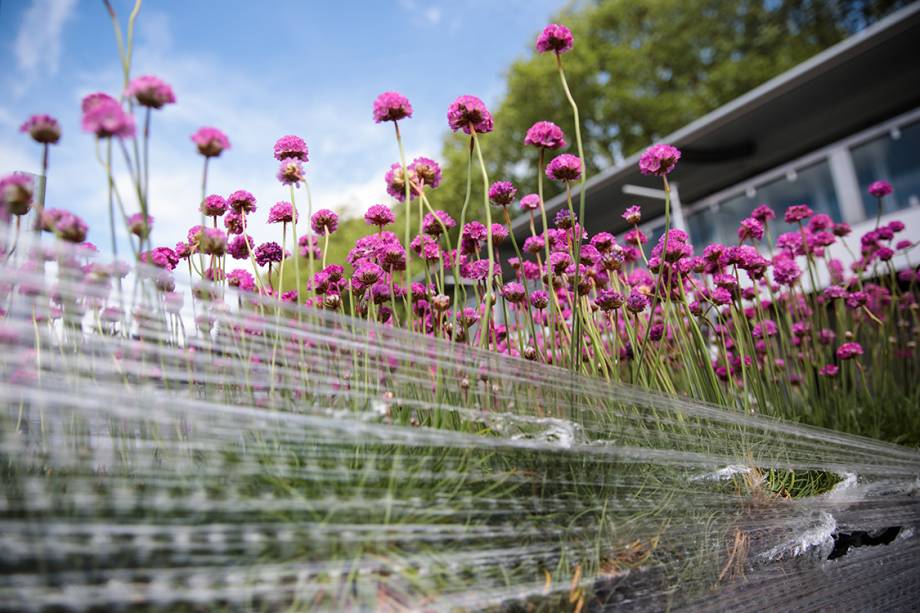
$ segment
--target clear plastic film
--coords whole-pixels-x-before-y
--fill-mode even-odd
[[[914,450],[648,392],[315,309],[302,309],[217,284],[191,287],[160,269],[138,269],[125,275],[87,251],[58,245],[38,253],[26,241],[0,268],[4,316],[0,322],[0,456],[3,462],[0,519],[0,602],[15,609],[184,608],[274,609],[495,610],[706,609],[909,609],[919,598],[920,455]]]

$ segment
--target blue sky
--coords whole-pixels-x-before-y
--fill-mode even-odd
[[[202,162],[188,136],[201,125],[212,125],[226,131],[234,147],[212,165],[208,191],[225,195],[237,189],[250,189],[260,201],[260,216],[286,193],[273,177],[278,167],[271,154],[275,138],[292,132],[306,138],[311,152],[308,174],[314,194],[314,206],[361,212],[374,202],[386,202],[382,173],[399,157],[391,125],[375,125],[370,117],[373,98],[384,90],[398,90],[410,98],[416,113],[403,128],[409,155],[439,156],[447,105],[459,94],[474,94],[494,106],[503,94],[505,69],[515,59],[529,53],[538,31],[566,4],[565,0],[494,0],[288,1],[146,0],[138,20],[133,75],[154,74],[172,84],[179,102],[155,114],[151,150],[151,204],[155,219],[154,242],[172,245],[196,219]],[[104,174],[95,162],[92,137],[79,131],[79,100],[87,93],[102,90],[117,96],[122,84],[111,23],[100,0],[1,0],[0,11],[0,172],[38,170],[39,150],[17,127],[32,113],[51,113],[63,123],[63,141],[52,150],[47,205],[73,209],[91,222],[90,239],[103,248],[107,243]],[[124,21],[130,10],[130,0],[111,0]]]

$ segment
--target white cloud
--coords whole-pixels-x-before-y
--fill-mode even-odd
[[[440,23],[442,15],[441,11],[436,7],[430,7],[425,10],[424,14],[427,21],[432,25],[437,25]]]
[[[43,74],[54,75],[58,72],[61,49],[61,38],[64,26],[71,17],[76,6],[76,0],[34,0],[25,12],[13,46],[18,68],[22,77],[16,84],[17,93],[21,95],[35,79]]]

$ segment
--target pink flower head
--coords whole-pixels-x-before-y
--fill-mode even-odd
[[[524,286],[517,282],[511,281],[513,282],[506,283],[502,288],[501,292],[504,299],[513,304],[517,304],[523,301],[526,295]]]
[[[226,200],[218,194],[213,194],[206,197],[202,202],[200,206],[200,209],[203,215],[207,217],[218,217],[224,215],[228,208]]]
[[[557,55],[567,52],[573,48],[573,37],[572,33],[566,26],[558,24],[551,24],[546,26],[537,39],[536,48],[539,53],[555,52]]]
[[[628,224],[633,225],[637,225],[641,220],[641,210],[639,205],[632,205],[626,209],[622,216],[624,220],[626,220]]]
[[[533,194],[528,194],[522,197],[520,201],[519,206],[521,210],[527,210],[532,211],[539,210],[540,206],[540,198],[538,194],[531,193]]]
[[[247,259],[249,256],[249,250],[253,248],[254,243],[251,237],[245,234],[240,234],[235,236],[229,241],[227,251],[234,259],[241,260]]]
[[[167,83],[155,76],[145,75],[133,79],[129,84],[125,92],[127,96],[134,98],[140,105],[155,109],[161,109],[164,105],[176,103],[176,99],[172,89]]]
[[[375,226],[381,229],[385,226],[395,222],[395,215],[388,206],[381,204],[375,204],[368,209],[364,216],[364,220],[368,225]]]
[[[179,258],[175,251],[167,247],[157,247],[150,251],[141,254],[139,259],[143,262],[163,269],[174,270],[178,264]]]
[[[391,121],[395,122],[407,118],[411,118],[413,110],[409,100],[404,96],[397,92],[389,91],[381,94],[376,98],[373,104],[373,118],[376,123],[380,123],[386,121]]]
[[[298,188],[300,183],[304,180],[304,171],[301,162],[295,158],[289,158],[281,161],[277,175],[278,180],[284,185],[293,185]]]
[[[546,149],[554,150],[566,147],[565,136],[561,128],[552,122],[548,121],[539,121],[532,125],[528,130],[524,140],[524,144]]]
[[[386,173],[384,178],[385,180],[387,193],[397,200],[401,202],[405,201],[406,191],[406,176],[400,163],[393,163],[390,168]]]
[[[488,191],[488,199],[494,204],[500,206],[507,206],[512,203],[517,192],[516,189],[510,181],[497,181],[492,184]]]
[[[509,236],[509,232],[505,225],[500,224],[496,223],[491,226],[493,245],[499,245],[503,243]]]
[[[231,148],[230,142],[226,135],[221,131],[212,127],[202,127],[191,136],[191,140],[195,143],[199,152],[206,157],[219,157],[223,151]]]
[[[90,105],[88,110],[82,116],[82,127],[85,132],[93,133],[100,138],[108,138],[114,136],[121,138],[130,138],[134,136],[135,126],[133,117],[125,113],[119,103],[114,100],[99,99],[98,101]]]
[[[41,144],[54,144],[59,141],[61,134],[61,128],[59,122],[49,115],[43,114],[38,114],[32,116],[21,125],[20,131],[24,133],[28,133],[32,139]]]
[[[655,144],[646,149],[640,158],[639,165],[641,173],[645,175],[649,175],[666,176],[672,172],[681,156],[680,150],[668,144]]]
[[[863,348],[858,342],[847,342],[839,346],[836,351],[836,355],[839,360],[846,360],[863,355]]]
[[[775,281],[782,285],[791,286],[799,279],[802,273],[793,257],[782,254],[775,257],[773,261],[773,276]]]
[[[581,177],[582,169],[581,161],[577,156],[570,154],[561,154],[553,159],[547,166],[545,173],[550,179],[558,181],[576,181]]]
[[[893,186],[888,182],[883,180],[879,180],[872,183],[868,188],[869,194],[877,198],[881,198],[890,194],[893,192]]]
[[[320,235],[328,233],[331,234],[336,231],[338,223],[338,217],[336,213],[328,209],[322,209],[314,213],[311,219],[311,226],[314,232]]]
[[[199,235],[199,248],[202,253],[208,255],[221,256],[226,253],[227,245],[227,238],[225,233],[221,230],[217,228],[204,228]]]
[[[28,175],[15,173],[6,176],[0,179],[0,207],[10,214],[20,216],[29,212],[33,200],[34,186],[32,178]]]
[[[81,111],[85,113],[103,103],[113,102],[117,104],[117,101],[111,96],[102,92],[97,92],[86,95],[81,102]]]
[[[407,167],[409,173],[410,181],[416,186],[426,186],[435,189],[440,185],[442,174],[439,164],[430,158],[422,157],[417,157]],[[417,190],[412,190],[417,193]]]
[[[634,289],[626,300],[626,307],[631,313],[638,314],[645,310],[649,304],[649,298],[645,295],[635,290]]]
[[[237,190],[228,196],[227,201],[229,208],[238,213],[252,213],[256,211],[256,200],[253,194],[245,190]]]
[[[285,201],[278,201],[269,211],[267,223],[294,223],[294,212],[292,203]]]
[[[59,239],[73,243],[81,243],[85,241],[88,230],[87,224],[78,216],[66,211],[58,209],[47,209],[43,212],[42,221],[42,228],[47,231],[53,232]]]
[[[424,216],[423,221],[423,232],[428,235],[437,237],[442,234],[444,229],[450,230],[456,226],[456,222],[446,211],[440,210],[436,210],[433,214],[429,213]]]
[[[283,252],[281,246],[274,242],[267,242],[259,245],[254,251],[254,258],[259,266],[264,266],[267,264],[280,263],[283,258]]]
[[[148,237],[154,221],[153,217],[148,215],[145,220],[143,213],[135,213],[127,218],[127,224],[130,233],[144,239]]]
[[[750,239],[757,241],[761,240],[764,235],[764,228],[762,222],[752,217],[742,220],[737,232],[739,241]]]
[[[839,372],[839,367],[832,364],[828,364],[819,369],[818,374],[823,377],[832,378],[836,377]]]
[[[276,160],[281,161],[291,159],[297,160],[305,164],[308,160],[308,147],[303,139],[295,135],[286,135],[279,138],[274,145],[274,156]]]
[[[235,269],[227,274],[227,284],[232,287],[235,287],[242,291],[250,292],[255,289],[255,282],[253,276],[248,271],[241,269]]]
[[[230,209],[223,217],[225,227],[228,234],[238,235],[244,232],[244,226],[243,215]]]
[[[598,292],[595,302],[600,309],[606,312],[617,310],[624,304],[625,300],[624,296],[619,292],[613,289],[605,289]]]
[[[792,224],[797,223],[812,216],[814,213],[812,209],[806,204],[801,204],[797,205],[792,205],[788,207],[784,215],[784,219],[787,223]]]
[[[457,98],[449,107],[447,116],[450,129],[455,132],[461,130],[467,134],[471,134],[473,129],[478,133],[487,133],[493,131],[493,119],[483,102],[477,97],[470,95],[465,95]]]
[[[766,223],[775,218],[775,213],[770,207],[765,204],[761,204],[754,209],[751,214],[751,217],[762,223]]]

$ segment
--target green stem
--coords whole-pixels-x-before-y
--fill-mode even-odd
[[[487,250],[489,259],[488,274],[486,281],[485,310],[483,317],[480,338],[480,344],[482,348],[487,347],[487,340],[489,333],[492,305],[494,301],[493,293],[494,275],[494,266],[495,262],[492,226],[491,208],[488,198],[489,181],[478,138],[474,127],[470,124],[470,132],[472,136],[477,157],[479,162],[483,180],[483,196],[487,230]]]

